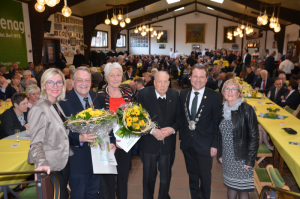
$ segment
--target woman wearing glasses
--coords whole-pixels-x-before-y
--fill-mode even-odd
[[[259,145],[259,136],[258,125],[256,115],[254,110],[251,106],[241,100],[242,89],[241,85],[234,79],[229,79],[224,84],[222,91],[223,99],[225,100],[219,122],[219,137],[218,156],[219,160],[222,164],[223,174],[223,180],[227,188],[228,199],[236,199],[238,194],[240,199],[248,199],[249,197],[248,192],[254,190],[253,168]]]
[[[28,116],[31,144],[28,159],[28,163],[34,163],[36,170],[39,171],[43,170],[47,172],[48,175],[51,171],[56,173],[59,179],[60,185],[60,198],[64,199],[68,198],[67,184],[69,176],[69,156],[73,155],[73,151],[70,150],[68,137],[69,131],[64,127],[63,123],[65,119],[64,113],[58,103],[60,101],[65,100],[66,86],[64,76],[60,70],[52,68],[44,72],[41,78],[41,90],[40,99],[34,103],[29,112]]]

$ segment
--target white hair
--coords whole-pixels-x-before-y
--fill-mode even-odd
[[[119,60],[117,61],[121,61],[125,58],[123,57],[125,56],[119,55],[117,59]]]
[[[32,74],[30,70],[26,70],[23,72],[23,76],[30,75]]]
[[[156,79],[157,75],[160,73],[164,73],[168,75],[168,80],[169,78],[169,73],[166,71],[165,71],[161,70],[163,71],[159,71],[154,75],[154,79]]]
[[[105,76],[109,76],[108,75],[112,69],[119,69],[122,75],[123,75],[123,70],[121,66],[118,62],[113,62],[115,63],[110,63],[106,64],[105,68],[104,69]]]
[[[262,73],[267,73],[268,75],[268,71],[266,70],[261,70],[260,75],[264,74]]]
[[[91,70],[93,72],[98,72],[97,68],[96,67],[92,67]]]
[[[70,72],[72,72],[76,69],[74,65],[70,65],[69,68]]]

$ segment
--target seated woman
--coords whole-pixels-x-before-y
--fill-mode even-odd
[[[261,125],[260,124],[258,125],[260,136],[260,144],[266,143],[265,144],[269,150],[273,151],[274,150],[274,146],[272,146],[269,142],[268,135],[267,133]]]
[[[12,97],[11,99],[13,106],[5,111],[2,115],[1,128],[1,133],[0,137],[1,139],[10,135],[11,135],[15,134],[15,130],[18,129],[21,131],[26,131],[24,130],[28,129],[27,117],[28,109],[28,105],[27,107],[28,102],[26,94],[22,93],[15,93]]]
[[[40,88],[35,85],[31,85],[29,86],[28,86],[26,90],[26,94],[28,98],[28,108],[31,108],[35,101],[36,102],[39,98],[40,92]]]
[[[21,79],[22,78],[18,75],[14,75],[11,79],[12,81],[11,80],[11,85],[15,92],[15,93],[19,93],[24,92],[24,88],[20,85]]]

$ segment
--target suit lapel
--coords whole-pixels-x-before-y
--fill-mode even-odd
[[[201,102],[196,114],[196,118],[197,116],[200,112],[202,112],[202,109],[206,103],[207,99],[206,98],[207,92],[207,88],[205,88],[205,90],[203,94]]]
[[[156,95],[155,90],[155,89],[153,86],[150,91],[150,104],[153,104],[154,113],[156,113],[156,118],[157,116],[158,121],[162,121],[162,117],[160,109]],[[154,120],[156,120],[155,117],[154,115]]]
[[[50,110],[55,117],[57,121],[61,124],[63,124],[63,122],[60,117],[59,115],[53,106],[54,105],[50,105]]]
[[[79,99],[77,95],[74,90],[74,89],[71,91],[69,92],[72,92],[71,101],[72,101],[71,104],[72,102],[75,106],[74,107],[75,110],[76,108],[76,113],[78,113],[85,109],[82,105],[82,104]]]
[[[187,109],[188,111],[187,110],[189,117],[191,117],[190,110],[189,111],[190,98],[192,91],[192,90],[190,87],[189,90],[187,94],[187,96],[188,94],[186,103],[187,105]]]

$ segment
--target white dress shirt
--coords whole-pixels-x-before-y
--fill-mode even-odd
[[[248,53],[247,52],[244,56],[243,61],[244,64],[245,62],[245,60]]]
[[[171,51],[170,54],[170,58],[174,58],[174,52]]]
[[[260,85],[260,90],[263,90],[264,79],[262,79],[261,86]],[[265,79],[265,89],[267,85],[267,79]]]
[[[294,69],[294,65],[290,60],[286,59],[285,61],[281,62],[279,66],[279,70],[281,70],[285,72],[285,74],[291,74],[291,70]]]
[[[205,89],[205,86],[204,88],[198,91],[195,91],[193,87],[190,95],[189,107],[190,115],[191,113],[192,103],[195,96],[195,92],[199,92],[198,97],[197,105],[197,109],[196,113],[197,113],[202,100]]]

